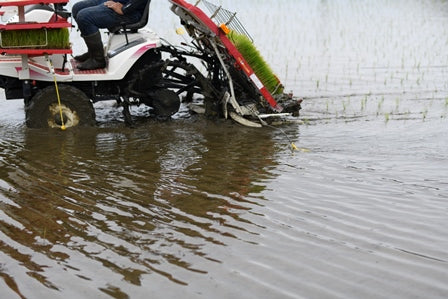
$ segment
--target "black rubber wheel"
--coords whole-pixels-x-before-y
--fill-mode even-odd
[[[25,106],[26,124],[29,128],[61,128],[62,124],[61,117],[61,109],[64,122],[65,128],[80,126],[95,126],[95,112],[91,100],[80,90],[72,86],[66,85],[59,85],[58,89],[61,103],[61,107],[59,105],[55,86],[49,86],[37,92]]]

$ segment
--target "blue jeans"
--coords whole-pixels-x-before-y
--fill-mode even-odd
[[[143,13],[139,11],[135,11],[127,15],[120,15],[104,5],[105,0],[84,0],[74,4],[72,8],[72,15],[76,22],[81,32],[81,36],[88,36],[97,32],[101,28],[111,28],[119,25],[124,22],[129,24],[139,21]]]

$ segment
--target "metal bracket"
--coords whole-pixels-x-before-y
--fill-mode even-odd
[[[222,100],[223,110],[224,116],[226,120],[228,117],[228,111],[227,107],[230,97],[231,97],[229,93],[227,92],[225,92],[225,93]]]
[[[24,54],[21,55],[22,69],[18,71],[18,73],[19,79],[24,80],[30,79],[30,74],[28,60],[28,55]]]
[[[234,88],[232,79],[230,73],[227,68],[223,60],[220,52],[219,51],[215,41],[214,40],[210,40],[210,42],[217,56],[224,71],[225,72],[229,82],[229,87],[231,96],[230,97],[230,102],[237,113],[241,115],[243,114],[241,108],[237,102],[235,96]]]

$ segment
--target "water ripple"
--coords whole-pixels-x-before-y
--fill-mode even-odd
[[[448,187],[447,85],[446,26],[447,7],[445,1],[383,1],[367,3],[360,1],[280,1],[273,6],[269,1],[223,1],[223,7],[234,7],[242,20],[257,17],[268,25],[274,20],[287,20],[285,11],[293,11],[300,25],[293,36],[278,33],[290,31],[291,22],[277,22],[272,26],[260,27],[257,21],[246,26],[287,87],[304,98],[301,124],[282,125],[281,130],[266,128],[254,130],[224,121],[214,121],[180,115],[169,122],[139,121],[136,128],[125,128],[120,111],[106,105],[96,105],[99,127],[64,131],[26,129],[21,102],[0,100],[0,196],[0,294],[2,298],[172,298],[181,296],[191,298],[445,298],[447,293],[448,234],[446,230]],[[169,13],[155,13],[150,20],[159,28],[178,21],[169,22]],[[151,9],[169,12],[168,2],[159,1]],[[161,34],[168,40],[174,30],[161,28]],[[291,152],[291,141],[301,150]]]

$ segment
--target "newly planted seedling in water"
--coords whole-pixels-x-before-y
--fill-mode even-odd
[[[395,103],[395,109],[398,113],[400,102],[400,98],[397,97]]]
[[[426,107],[422,114],[423,118],[423,121],[425,121],[428,113],[428,109]]]
[[[366,107],[367,100],[367,96],[365,96],[361,101],[361,111],[364,111]]]

